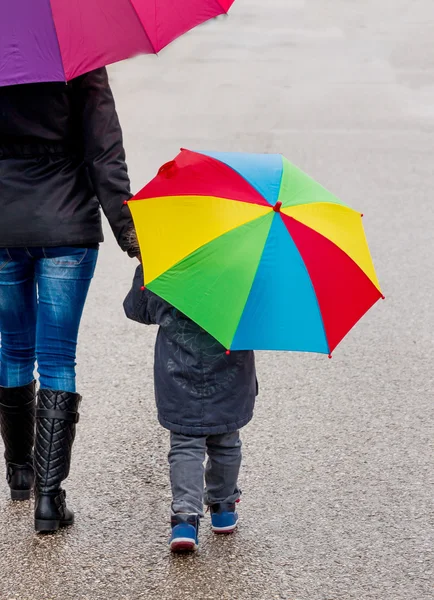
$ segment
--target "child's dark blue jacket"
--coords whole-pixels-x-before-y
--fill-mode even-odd
[[[124,302],[126,317],[144,324],[156,324],[160,326],[156,342],[154,371],[156,400],[159,420],[162,426],[174,432],[189,435],[209,435],[235,431],[248,423],[252,419],[257,389],[254,355],[253,351],[231,352],[228,356],[223,346],[196,324],[163,300],[148,290],[141,290],[143,279],[143,271],[140,265],[136,271],[132,288]]]

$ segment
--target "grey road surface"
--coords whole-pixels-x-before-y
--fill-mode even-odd
[[[79,388],[85,399],[67,492],[78,517],[76,527],[47,538],[33,534],[31,504],[10,504],[3,475],[0,482],[0,600],[227,600],[427,600],[433,598],[433,498],[434,236],[434,12],[432,0],[304,0],[236,0],[230,18],[220,18],[182,38],[158,57],[142,57],[111,68],[112,81],[124,130],[133,186],[135,191],[181,148],[283,153],[351,205],[365,213],[365,226],[386,300],[378,304],[338,348],[332,361],[317,356],[266,353],[257,355],[261,391],[254,422],[244,430],[243,498],[239,533],[224,539],[212,535],[207,517],[202,524],[200,552],[196,556],[171,557],[167,548],[170,493],[166,460],[168,436],[156,422],[152,381],[153,331],[125,321],[121,307],[134,267],[108,235],[84,317],[79,355]]]

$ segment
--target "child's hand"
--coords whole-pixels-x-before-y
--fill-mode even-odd
[[[126,250],[129,256],[133,258],[136,257],[140,260],[138,261],[141,262],[140,253],[140,249],[136,232],[134,227],[130,227],[124,236],[126,244]]]

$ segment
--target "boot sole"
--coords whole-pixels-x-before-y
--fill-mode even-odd
[[[41,533],[53,533],[57,531],[61,528],[66,527],[73,525],[74,521],[73,519],[70,521],[50,520],[44,519],[35,519],[35,528],[36,532]]]
[[[22,501],[29,500],[31,495],[31,491],[30,489],[26,490],[15,490],[11,489],[10,494],[11,492],[11,500],[16,501]]]

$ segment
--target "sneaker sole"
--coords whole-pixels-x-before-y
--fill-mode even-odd
[[[191,552],[197,550],[198,546],[191,538],[177,538],[170,543],[170,550],[175,553],[180,552]]]
[[[224,527],[217,527],[212,525],[212,530],[214,533],[221,534],[228,534],[234,532],[238,525],[238,519],[237,522],[233,525],[228,526]]]

